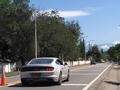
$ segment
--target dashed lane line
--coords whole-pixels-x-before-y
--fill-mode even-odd
[[[89,76],[92,75],[90,76],[97,75],[99,74],[97,73],[86,73],[88,74],[84,73],[83,74],[81,73],[82,74],[78,73],[73,73],[69,75],[74,75],[78,76],[76,75],[80,76],[78,75],[83,76]]]
[[[64,86],[87,86],[89,84],[61,84]]]

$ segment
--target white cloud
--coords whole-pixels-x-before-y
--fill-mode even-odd
[[[90,15],[90,13],[83,11],[59,11],[60,16],[63,17],[70,18],[68,17],[73,17],[86,16]]]
[[[109,49],[110,46],[106,45],[104,45],[100,47],[103,49]]]
[[[116,41],[114,42],[112,43],[114,44],[120,44],[120,41]]]
[[[73,11],[61,11],[57,10],[60,16],[60,17],[69,18],[73,17],[86,16],[90,15],[90,13],[86,11],[77,10]],[[44,10],[40,11],[40,13],[49,12],[53,11],[55,9],[47,9],[49,10]]]

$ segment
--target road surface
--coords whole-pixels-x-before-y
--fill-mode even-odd
[[[63,82],[62,85],[54,85],[50,83],[41,83],[39,82],[35,83],[31,83],[29,86],[25,87],[21,85],[23,84],[21,84],[19,76],[14,77],[10,77],[9,80],[9,84],[7,86],[1,87],[0,86],[0,90],[87,90],[101,75],[109,68],[111,64],[109,63],[101,63],[103,64],[90,65],[82,67],[79,68],[79,67],[72,69],[71,68],[70,75],[70,81],[68,82]],[[15,79],[18,81],[14,82],[12,81],[15,81]],[[11,82],[13,83],[10,83]]]

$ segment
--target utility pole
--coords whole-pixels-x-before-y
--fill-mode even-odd
[[[37,24],[36,26],[37,23],[36,18],[37,20],[36,12],[35,10],[35,58],[37,58]]]

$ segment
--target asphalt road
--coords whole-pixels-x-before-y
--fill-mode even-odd
[[[101,75],[110,67],[110,63],[101,63],[103,64],[90,65],[83,67],[71,69],[70,74],[70,81],[68,82],[63,82],[63,84],[61,85],[54,85],[50,83],[39,83],[41,82],[36,83],[32,83],[28,86],[27,87],[23,87],[21,83],[18,81],[20,80],[19,77],[20,76],[14,77],[9,78],[9,82],[16,81],[12,79],[17,79],[17,82],[15,83],[10,84],[10,82],[8,86],[0,87],[0,90],[35,90],[33,89],[38,90],[87,90]]]

